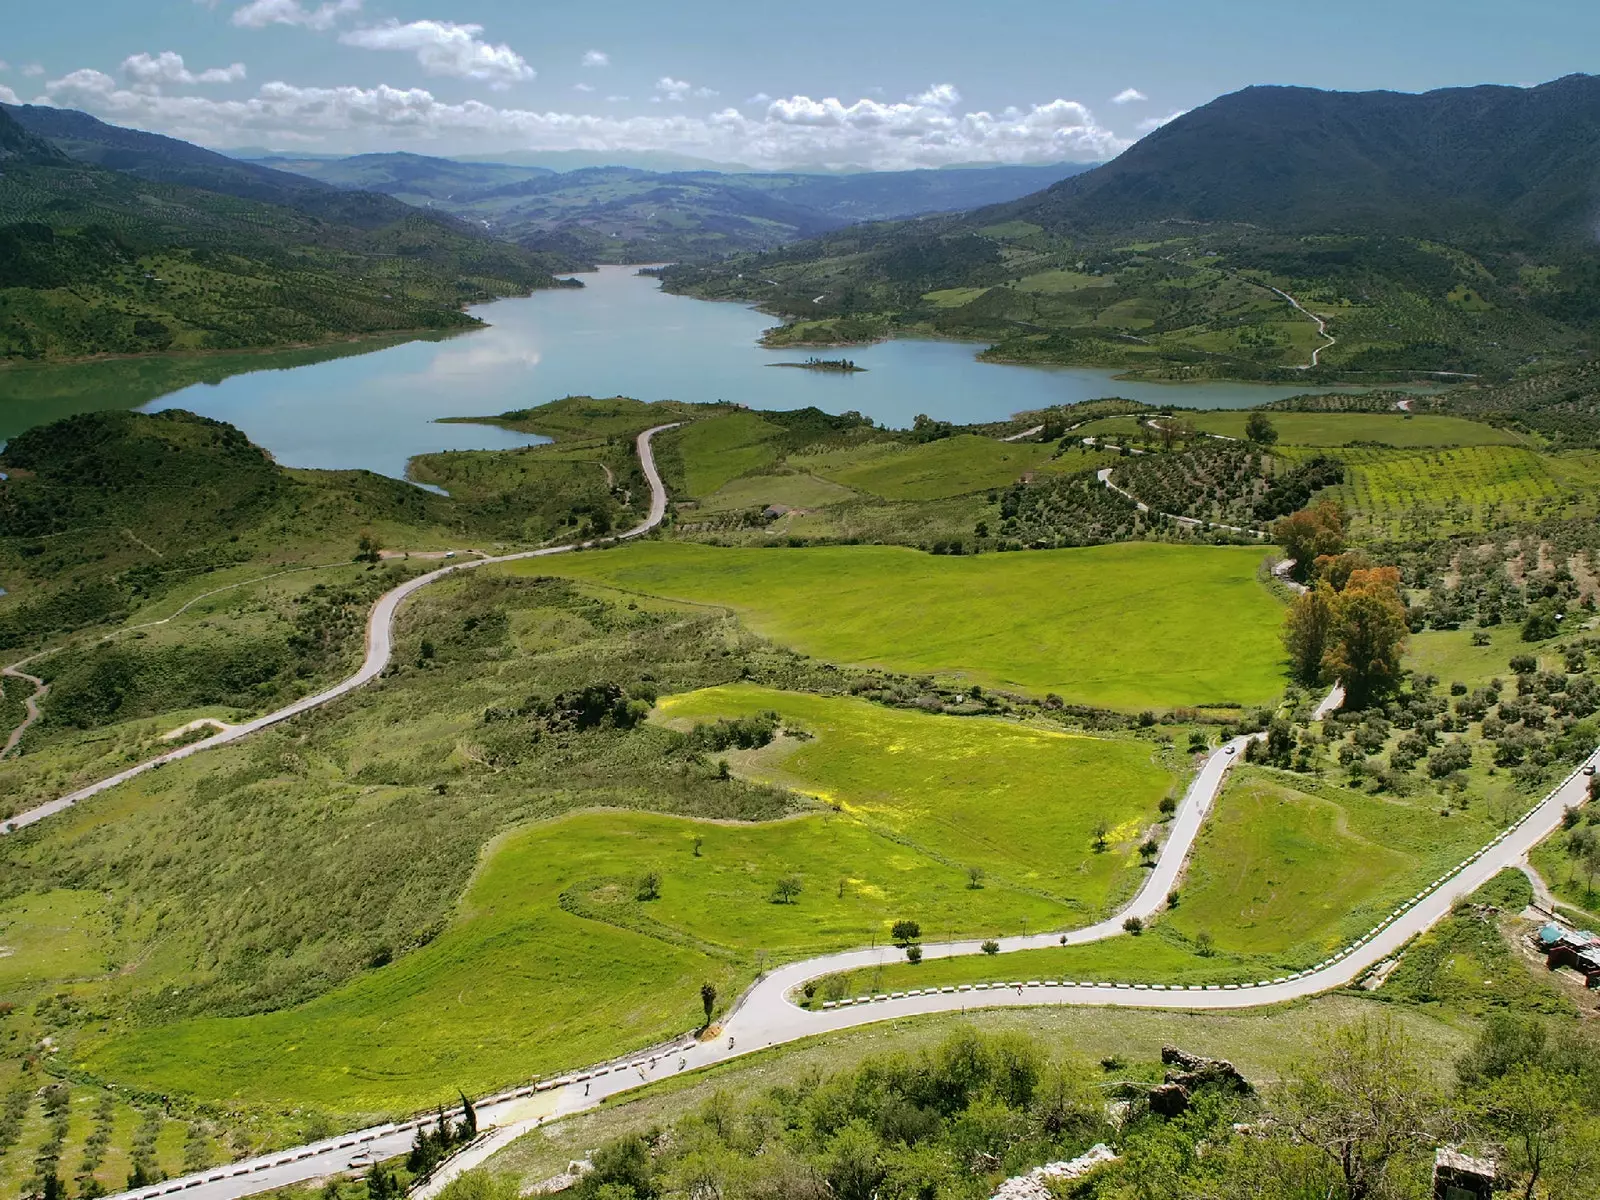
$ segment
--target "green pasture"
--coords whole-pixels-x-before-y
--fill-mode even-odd
[[[1050,294],[1074,292],[1087,289],[1116,287],[1116,279],[1114,275],[1095,276],[1067,269],[1054,269],[1027,275],[1014,286],[1022,292]]]
[[[1035,443],[1008,443],[982,436],[965,434],[920,444],[882,443],[792,458],[791,464],[851,489],[892,500],[923,501],[958,496],[1009,485],[1028,472],[1048,468],[1055,446]]]
[[[1395,413],[1273,412],[1267,414],[1282,444],[1323,447],[1341,447],[1354,442],[1375,442],[1398,448],[1479,446],[1525,444],[1525,439],[1509,430],[1453,416]],[[1183,415],[1186,421],[1202,431],[1242,439],[1250,412],[1242,410],[1223,410]]]
[[[1137,543],[1058,551],[955,557],[882,546],[745,549],[654,542],[506,567],[515,574],[561,576],[609,583],[622,589],[730,607],[756,632],[826,661],[961,675],[983,684],[1060,695],[1069,701],[1123,709],[1262,703],[1275,697],[1282,687],[1281,606],[1257,579],[1260,550]]]
[[[710,513],[740,511],[777,505],[802,509],[816,509],[858,498],[856,493],[839,484],[799,470],[777,470],[770,473],[744,476],[729,481],[701,502],[699,510]]]
[[[110,951],[110,922],[104,909],[102,896],[93,892],[58,889],[43,893],[25,894],[0,904],[0,996],[45,980],[60,980],[97,975],[105,971]]]
[[[669,435],[682,457],[688,494],[692,497],[708,497],[731,480],[774,462],[779,454],[773,441],[783,430],[751,412],[736,412],[713,420],[697,422]]]
[[[1541,669],[1562,669],[1564,660],[1562,655],[1522,641],[1518,624],[1506,624],[1483,629],[1470,626],[1455,630],[1427,630],[1409,635],[1405,660],[1407,666],[1417,673],[1435,675],[1445,686],[1458,681],[1472,688],[1485,686],[1493,679],[1512,680],[1509,662],[1512,656],[1531,654],[1540,660]],[[1487,636],[1488,645],[1474,646],[1474,637]]]
[[[511,411],[494,416],[444,419],[450,422],[494,424],[554,437],[557,441],[630,435],[654,425],[717,411],[713,408],[670,401],[649,403],[625,397],[597,398],[584,396],[564,398],[526,409]]]
[[[1086,914],[1101,914],[1137,871],[1137,844],[1163,796],[1180,794],[1181,785],[1150,743],[1090,737],[1000,719],[929,715],[852,698],[828,697],[741,685],[663,697],[658,715],[682,728],[701,721],[777,712],[788,726],[805,731],[811,740],[784,738],[746,757],[740,768],[745,775],[815,796],[897,839],[959,865],[981,867],[1000,886],[1012,885],[1064,899]],[[1098,854],[1091,851],[1097,820],[1109,826],[1113,850]]]

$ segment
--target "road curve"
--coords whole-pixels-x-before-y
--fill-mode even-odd
[[[39,720],[42,715],[40,704],[50,690],[49,685],[40,678],[23,672],[20,668],[42,655],[36,654],[28,658],[0,669],[0,675],[26,682],[33,686],[33,692],[25,701],[25,715],[23,720],[9,733],[3,746],[0,750],[0,759],[7,757],[18,744],[29,728]]]
[[[368,616],[365,659],[357,673],[321,692],[296,701],[276,711],[156,757],[83,788],[23,812],[0,824],[0,834],[7,834],[37,822],[154,769],[204,751],[239,741],[257,732],[324,705],[362,687],[379,676],[388,664],[392,653],[393,621],[402,603],[415,592],[447,575],[488,565],[558,554],[602,544],[599,540],[456,562],[405,582],[380,597]],[[677,426],[678,421],[645,429],[636,439],[637,454],[651,491],[650,507],[644,521],[613,539],[619,541],[637,538],[658,526],[665,517],[667,498],[650,445],[655,435]]]
[[[1246,985],[1176,986],[1074,981],[1020,981],[912,991],[812,1012],[790,1003],[788,994],[809,979],[834,971],[904,961],[894,947],[842,953],[790,964],[763,976],[740,1000],[714,1040],[702,1042],[687,1034],[674,1042],[477,1101],[476,1110],[485,1138],[442,1169],[420,1194],[433,1195],[447,1180],[541,1123],[597,1106],[601,1101],[685,1071],[707,1067],[772,1046],[885,1020],[982,1008],[1062,1005],[1203,1011],[1238,1010],[1291,1002],[1350,984],[1450,913],[1455,901],[1472,893],[1502,869],[1518,866],[1531,849],[1561,825],[1564,812],[1585,802],[1588,782],[1581,766],[1565,778],[1528,814],[1353,943],[1307,971]],[[232,1200],[320,1177],[406,1152],[418,1128],[431,1127],[430,1119],[385,1124],[119,1195],[141,1200],[182,1192],[188,1200]],[[1123,918],[1157,912],[1245,739],[1237,738],[1213,753],[1192,784],[1175,818],[1161,861],[1131,904],[1114,918],[1067,934],[1068,945],[1119,935]],[[1042,934],[1001,940],[1001,953],[1057,944],[1060,934]],[[924,961],[981,951],[977,941],[924,946]],[[1338,702],[1337,690],[1326,698],[1318,711]],[[1598,749],[1583,766],[1600,761]],[[539,1112],[528,1111],[542,1097]]]

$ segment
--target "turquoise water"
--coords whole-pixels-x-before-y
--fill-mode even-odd
[[[891,427],[906,427],[918,413],[962,423],[996,420],[1049,405],[1112,396],[1199,408],[1245,408],[1306,389],[1227,383],[1168,385],[1118,382],[1111,371],[988,364],[975,361],[978,345],[905,339],[841,351],[867,370],[853,375],[771,368],[770,363],[801,361],[809,352],[763,350],[755,341],[773,319],[739,305],[711,303],[661,293],[655,280],[618,266],[583,276],[587,286],[495,302],[476,310],[492,327],[444,340],[418,341],[377,349],[342,347],[268,355],[225,355],[0,371],[0,437],[68,412],[102,408],[183,408],[235,424],[287,466],[366,469],[400,477],[410,456],[435,450],[508,448],[542,440],[491,427],[435,423],[439,417],[490,415],[574,394],[739,403],[753,408],[855,410]]]

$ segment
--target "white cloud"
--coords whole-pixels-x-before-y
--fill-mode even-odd
[[[748,105],[755,105],[768,103],[773,99],[770,95],[764,92],[758,92],[753,95],[746,98],[745,103]]]
[[[261,29],[273,24],[304,27],[316,30],[331,29],[340,17],[360,11],[362,0],[327,0],[315,8],[309,8],[298,0],[251,0],[233,13],[232,23],[239,27]]]
[[[606,67],[610,65],[610,55],[603,51],[591,49],[584,54],[581,60],[581,66],[588,68]]]
[[[1133,102],[1140,102],[1148,100],[1147,96],[1135,88],[1130,87],[1125,89],[1112,98],[1112,104],[1123,105]]]
[[[720,96],[720,92],[708,87],[702,86],[694,89],[692,94],[697,98],[715,98]]]
[[[129,57],[122,64],[122,71],[135,87],[157,89],[164,85],[184,85],[234,83],[246,79],[246,67],[241,63],[234,63],[224,68],[211,68],[196,74],[187,69],[182,56],[172,51],[164,51],[155,57],[143,52]]]
[[[772,101],[761,113],[747,116],[730,107],[705,115],[661,109],[643,116],[584,114],[499,107],[475,99],[448,104],[422,88],[301,87],[284,82],[266,82],[249,98],[228,100],[196,95],[173,95],[126,87],[102,72],[85,69],[46,84],[48,102],[87,109],[106,118],[213,145],[300,144],[344,152],[443,143],[463,149],[521,147],[546,150],[577,149],[593,152],[666,151],[766,167],[900,169],[972,162],[1010,163],[1105,159],[1125,149],[1129,142],[1099,125],[1087,107],[1070,99],[998,111],[959,111],[959,93],[947,84],[898,103],[793,96]]]
[[[690,93],[692,86],[689,82],[675,79],[669,76],[663,76],[656,82],[655,87],[661,98],[674,102],[680,102]]]
[[[375,50],[412,51],[428,74],[478,80],[501,86],[534,78],[536,73],[523,57],[504,44],[492,45],[480,39],[483,26],[430,20],[420,20],[403,25],[393,20],[385,25],[351,30],[341,35],[339,40],[345,44]]]
[[[1160,128],[1184,115],[1188,111],[1179,109],[1161,117],[1148,118],[1140,123],[1137,128],[1140,133],[1148,133]]]
[[[32,78],[42,76],[46,73],[43,65],[36,62],[25,65],[21,68],[21,72],[24,76]]]
[[[629,101],[630,97],[626,95],[617,95],[615,94],[606,96],[607,103],[620,103]]]
[[[20,99],[15,92],[9,87],[5,85],[0,85],[0,103],[15,105],[21,103]]]
[[[591,93],[596,90],[594,85],[584,82],[580,82],[573,85],[573,90],[582,93]]]
[[[10,64],[4,60],[0,60],[0,72],[5,72],[10,70]]]

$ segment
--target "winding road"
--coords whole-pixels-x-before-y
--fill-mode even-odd
[[[146,761],[93,784],[15,815],[0,826],[0,834],[7,834],[36,823],[151,770],[204,751],[236,742],[257,732],[327,704],[366,685],[381,674],[391,658],[394,619],[402,603],[416,591],[451,574],[488,565],[564,553],[601,544],[598,540],[456,562],[405,582],[381,596],[368,616],[365,659],[357,673],[325,690],[303,698],[283,708]],[[659,526],[666,513],[667,495],[655,463],[651,443],[655,435],[677,426],[676,422],[654,427],[639,434],[636,441],[640,463],[651,490],[650,508],[643,522],[610,540],[632,540]]]
[[[1337,339],[1328,333],[1326,320],[1306,309],[1294,296],[1270,284],[1262,284],[1288,302],[1291,306],[1316,323],[1319,335],[1325,340],[1323,345],[1313,349],[1310,364],[1293,368],[1300,370],[1311,370],[1319,365],[1320,355],[1337,343]]]
[[[1422,890],[1366,934],[1309,970],[1251,984],[1173,986],[1093,981],[1015,979],[1001,983],[935,987],[831,1002],[815,1013],[794,1005],[788,995],[809,979],[904,960],[893,946],[837,953],[788,964],[761,977],[737,1002],[714,1039],[702,1042],[687,1034],[663,1046],[477,1101],[477,1113],[486,1134],[442,1169],[419,1193],[431,1197],[452,1177],[545,1121],[596,1106],[603,1100],[684,1071],[710,1066],[767,1047],[889,1019],[980,1008],[1066,1005],[1195,1010],[1235,1010],[1292,1001],[1350,984],[1448,914],[1456,899],[1470,894],[1500,870],[1520,864],[1535,845],[1560,827],[1565,810],[1585,802],[1587,780],[1581,766],[1552,790],[1535,808],[1472,856]],[[195,1200],[230,1200],[331,1175],[406,1152],[417,1129],[432,1126],[430,1117],[366,1129],[119,1194],[139,1200],[180,1193]],[[28,825],[170,761],[236,741],[352,692],[378,676],[391,658],[394,617],[410,594],[449,574],[490,564],[569,552],[577,544],[455,563],[408,581],[380,597],[368,620],[366,659],[358,672],[334,687],[213,737],[188,745],[13,818],[6,829]],[[1116,915],[1063,936],[1071,946],[1123,935],[1123,920],[1156,916],[1179,879],[1199,832],[1250,738],[1240,736],[1209,755],[1176,810],[1158,862],[1132,901]],[[636,446],[652,495],[648,516],[619,540],[635,538],[660,525],[668,500],[651,452],[650,440],[670,423],[640,433]],[[1000,940],[1000,953],[1057,945],[1063,934],[1043,932]],[[981,952],[981,942],[963,941],[924,946],[924,961]],[[1343,700],[1335,688],[1316,709],[1323,716]]]
[[[1306,971],[1248,984],[1170,986],[1099,981],[1027,980],[930,988],[850,999],[814,1012],[796,1006],[788,996],[809,978],[904,961],[900,950],[890,946],[832,954],[790,964],[764,975],[740,999],[714,1039],[702,1042],[689,1033],[673,1042],[476,1102],[482,1138],[443,1167],[417,1194],[426,1200],[451,1179],[545,1122],[595,1107],[604,1100],[686,1071],[703,1068],[777,1045],[886,1020],[982,1008],[1069,1005],[1200,1011],[1237,1010],[1290,1002],[1349,985],[1449,914],[1457,899],[1470,895],[1502,869],[1519,865],[1537,844],[1560,827],[1566,809],[1583,804],[1588,789],[1584,769],[1600,760],[1598,750],[1519,821],[1387,916],[1366,934]],[[140,1200],[181,1192],[195,1200],[237,1200],[261,1191],[312,1180],[406,1152],[418,1128],[432,1127],[425,1118],[371,1128],[122,1194]],[[1121,935],[1123,919],[1157,914],[1178,878],[1196,837],[1248,738],[1235,738],[1211,755],[1187,791],[1157,865],[1133,901],[1114,917],[1064,935],[1070,946]],[[1057,945],[1061,934],[1044,933],[1001,939],[1000,954]],[[981,942],[964,941],[924,946],[924,961],[981,952]],[[1318,705],[1319,717],[1341,703],[1337,688]]]

